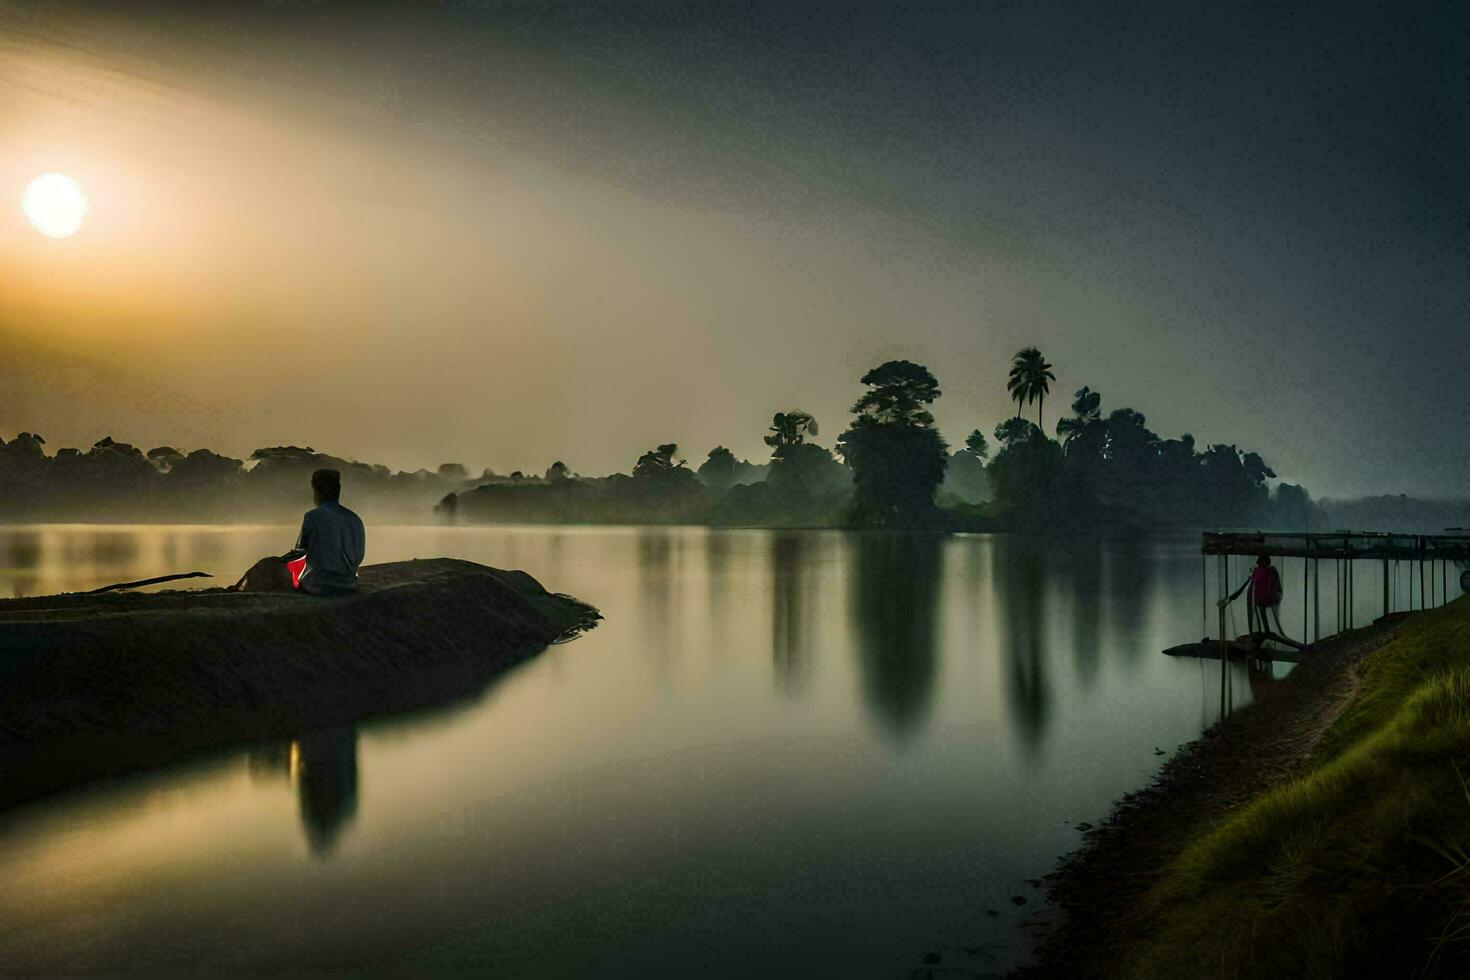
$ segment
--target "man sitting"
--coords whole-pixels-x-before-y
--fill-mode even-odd
[[[349,595],[355,590],[358,569],[365,555],[365,528],[359,516],[340,504],[340,472],[334,469],[319,469],[314,472],[311,479],[316,507],[306,513],[295,547],[284,556],[261,559],[249,570],[235,587],[242,591],[283,591],[297,588],[312,595],[325,596]]]

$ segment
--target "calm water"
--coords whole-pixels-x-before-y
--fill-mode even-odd
[[[516,667],[475,700],[438,711],[221,752],[163,770],[86,786],[0,814],[0,972],[310,968],[462,969],[520,975],[904,975],[935,951],[946,966],[1003,971],[1020,955],[1020,921],[1040,904],[1030,885],[1080,840],[1075,823],[1100,819],[1116,796],[1147,783],[1168,751],[1214,722],[1220,709],[1220,664],[1162,657],[1160,649],[1201,636],[1201,563],[1195,535],[1147,541],[1037,536],[900,537],[877,534],[605,528],[388,528],[370,528],[369,562],[445,554],[523,570],[601,607],[607,619],[595,632]],[[48,593],[196,568],[232,578],[257,556],[286,549],[294,527],[0,527],[0,595]],[[1230,675],[1234,705],[1272,678]],[[1299,630],[1300,603],[1287,598],[1285,626]],[[1301,590],[1298,569],[1286,568],[1287,597]]]

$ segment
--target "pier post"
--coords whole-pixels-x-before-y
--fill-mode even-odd
[[[1225,711],[1225,697],[1229,656],[1228,639],[1226,632],[1226,610],[1224,605],[1220,605],[1218,611],[1221,669],[1221,705],[1220,714],[1223,719]],[[1219,556],[1218,571],[1220,598],[1225,598],[1228,594],[1228,555],[1223,554]]]
[[[1314,591],[1314,642],[1320,641],[1320,559],[1312,559]]]
[[[1353,628],[1355,621],[1355,610],[1354,606],[1355,590],[1355,561],[1349,557],[1348,585],[1349,592],[1347,600],[1347,607],[1348,625],[1349,629]]]
[[[1335,632],[1340,633],[1344,628],[1345,621],[1343,603],[1343,599],[1345,584],[1345,561],[1339,557],[1336,562],[1335,589],[1336,623]]]
[[[1382,561],[1382,615],[1387,616],[1391,611],[1390,605],[1389,584],[1389,564],[1387,558]]]

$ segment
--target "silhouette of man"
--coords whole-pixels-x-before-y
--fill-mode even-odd
[[[245,591],[283,591],[295,588],[313,595],[324,596],[348,595],[355,591],[358,569],[365,555],[365,528],[359,516],[340,504],[340,472],[334,469],[318,469],[313,474],[311,480],[316,507],[305,514],[295,547],[284,556],[263,558],[244,575],[235,588]]]

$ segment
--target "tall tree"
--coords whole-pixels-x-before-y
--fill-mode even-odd
[[[774,414],[768,435],[764,436],[764,443],[773,448],[773,457],[780,457],[785,447],[802,444],[807,436],[818,436],[818,425],[816,419],[809,413],[799,410],[786,411]]]
[[[1056,380],[1051,370],[1052,365],[1046,362],[1040,350],[1033,346],[1021,350],[1014,356],[1008,378],[1007,387],[1012,399],[1017,402],[1017,418],[1020,414],[1022,403],[1038,402],[1038,428],[1042,428],[1042,411],[1045,395],[1049,393],[1049,383]]]
[[[839,437],[837,449],[852,469],[856,494],[854,521],[862,525],[891,526],[921,526],[934,522],[934,493],[943,479],[947,462],[946,445],[935,428],[929,406],[942,394],[933,375],[924,366],[901,360],[887,362],[864,375],[860,381],[869,388],[853,406],[854,418],[848,430]]]

